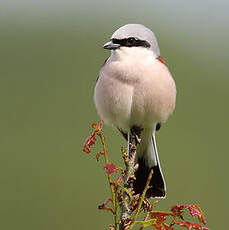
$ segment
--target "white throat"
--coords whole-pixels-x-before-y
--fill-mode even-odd
[[[128,59],[131,58],[141,60],[143,57],[143,59],[147,57],[155,58],[159,57],[150,49],[149,49],[142,47],[120,47],[119,49],[113,50],[112,49],[111,55],[111,59],[114,60],[120,60],[128,58]]]

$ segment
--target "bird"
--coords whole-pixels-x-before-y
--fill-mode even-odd
[[[97,111],[100,117],[108,124],[118,129],[127,140],[129,146],[132,135],[139,135],[140,142],[137,146],[137,151],[136,160],[138,164],[138,168],[135,174],[136,179],[133,186],[135,194],[142,194],[150,171],[153,169],[153,174],[147,192],[147,197],[158,198],[166,198],[166,186],[163,174],[161,168],[155,138],[156,132],[174,111],[176,102],[176,85],[164,59],[160,55],[160,49],[156,38],[153,32],[148,28],[141,24],[126,24],[115,31],[108,42],[104,44],[103,48],[111,51],[111,55],[106,60],[102,66],[94,90],[94,100]]]

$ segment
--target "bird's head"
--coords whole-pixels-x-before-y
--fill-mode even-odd
[[[113,51],[118,50],[122,48],[123,47],[125,47],[125,49],[130,49],[134,47],[137,47],[150,50],[156,55],[154,56],[160,56],[160,52],[156,37],[152,31],[144,26],[140,24],[128,24],[121,27],[112,34],[110,41],[103,45],[104,49],[115,50]]]

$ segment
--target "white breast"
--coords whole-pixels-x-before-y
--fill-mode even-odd
[[[175,108],[176,91],[175,84],[166,66],[158,61],[152,54],[152,52],[142,48],[122,48],[117,52],[113,53],[101,70],[95,89],[94,99],[99,115],[109,123],[124,130],[128,130],[131,126],[136,125],[144,127],[152,127],[153,123],[160,121],[165,121]]]

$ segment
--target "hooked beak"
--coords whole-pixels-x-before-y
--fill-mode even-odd
[[[105,49],[114,50],[120,47],[120,44],[116,44],[111,41],[113,40],[110,40],[110,41],[104,44],[103,48]]]

